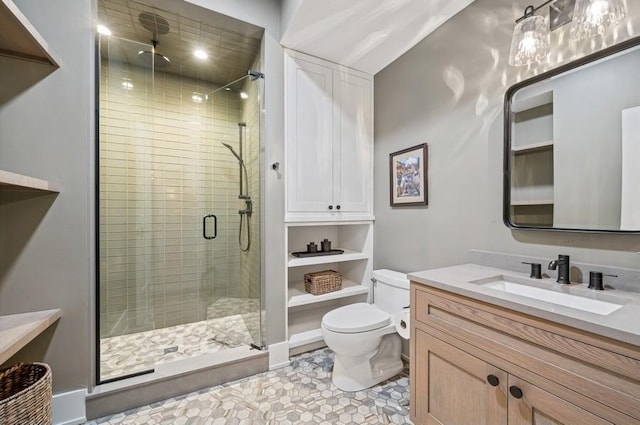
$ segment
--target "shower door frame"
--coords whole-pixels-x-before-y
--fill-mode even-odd
[[[95,241],[94,245],[96,262],[95,263],[95,293],[93,307],[95,324],[92,328],[95,333],[94,346],[95,353],[94,376],[94,385],[100,385],[155,373],[155,367],[133,373],[106,379],[101,379],[101,360],[100,356],[101,342],[100,331],[101,327],[100,314],[100,209],[101,198],[100,193],[100,120],[101,106],[100,99],[102,62],[100,52],[100,36],[96,36],[94,47],[95,58],[94,63],[94,93],[95,97],[94,104],[94,168],[94,217]],[[266,337],[265,278],[265,216],[264,212],[265,200],[265,134],[266,113],[265,108],[265,75],[259,71],[259,75],[255,80],[258,85],[258,97],[257,101],[259,110],[258,117],[259,132],[258,149],[258,178],[260,198],[259,203],[259,236],[260,258],[258,317],[258,340],[251,344],[251,348],[262,350],[266,350]],[[262,64],[264,57],[264,39],[259,54]]]

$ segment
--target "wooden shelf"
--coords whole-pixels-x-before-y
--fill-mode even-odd
[[[59,192],[57,189],[53,188],[51,184],[47,181],[2,170],[0,170],[0,191],[36,191],[55,192]]]
[[[304,282],[298,282],[289,287],[288,292],[288,308],[316,303],[353,296],[367,294],[369,291],[367,287],[345,279],[343,279],[341,290],[319,295],[314,295],[306,292],[304,286]]]
[[[330,255],[313,257],[299,258],[289,254],[288,267],[296,267],[322,264],[326,264],[349,261],[369,259],[368,255],[362,252],[353,251],[344,249],[344,254]]]
[[[0,54],[28,61],[43,63],[58,68],[58,62],[47,43],[15,4],[10,0],[0,0],[0,27],[3,31],[0,35]]]
[[[521,201],[512,201],[511,204],[513,206],[527,206],[546,205],[553,205],[555,201],[551,200],[523,200]]]
[[[512,148],[512,152],[517,155],[519,154],[523,154],[535,152],[544,150],[549,149],[553,147],[553,140],[548,141],[544,141],[540,142]]]
[[[0,316],[0,365],[5,362],[22,348],[35,338],[61,317],[62,313],[60,309],[49,310],[2,316]]]
[[[0,0],[0,56],[0,73],[3,79],[0,85],[0,105],[4,104],[28,89],[57,69],[59,66],[54,54],[45,40],[37,31],[12,0]]]
[[[512,106],[511,108],[513,112],[520,112],[528,110],[545,105],[553,103],[553,91],[549,91],[538,94],[520,99],[512,100]]]
[[[290,335],[289,340],[289,345],[290,349],[313,343],[322,341],[323,339],[322,332],[320,328]]]

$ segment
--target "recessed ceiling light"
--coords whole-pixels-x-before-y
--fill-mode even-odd
[[[247,93],[243,92],[241,92],[240,95],[241,99],[248,99],[249,95]]]
[[[101,24],[100,24],[98,25],[97,26],[97,30],[99,34],[107,36],[111,36],[112,35],[112,31],[108,28],[105,26]]]
[[[201,49],[197,49],[193,51],[195,57],[199,59],[204,60],[208,58],[208,53]]]

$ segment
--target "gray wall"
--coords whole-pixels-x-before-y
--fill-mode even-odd
[[[477,0],[412,49],[375,76],[375,240],[374,249],[375,267],[412,271],[467,262],[468,249],[473,248],[550,258],[564,252],[578,261],[636,268],[640,265],[640,237],[631,235],[602,235],[510,230],[502,223],[502,196],[503,100],[506,89],[514,83],[544,70],[543,66],[530,69],[509,67],[507,60],[514,22],[528,3],[502,0]],[[389,208],[388,154],[423,142],[429,143],[429,206],[420,208]],[[591,40],[580,44],[576,53],[558,42],[560,35],[568,36],[568,26],[552,34],[552,52],[550,56],[554,61],[567,60],[592,51]],[[640,21],[640,3],[628,1],[628,19],[617,31],[618,41],[632,36]],[[602,44],[597,39],[593,49],[599,49]],[[613,35],[609,34],[606,41],[610,46]]]
[[[21,196],[8,194],[0,206],[0,315],[61,307],[64,315],[55,328],[41,336],[12,360],[43,360],[53,366],[54,392],[85,388],[90,380],[91,336],[93,313],[90,308],[94,282],[93,215],[93,100],[94,81],[93,68],[92,1],[58,0],[47,2],[16,0],[17,5],[47,41],[59,58],[61,68],[0,108],[0,168],[48,180],[62,189],[59,196]]]

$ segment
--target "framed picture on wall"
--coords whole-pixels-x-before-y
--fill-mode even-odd
[[[424,206],[428,205],[427,186],[428,156],[427,144],[425,143],[419,145],[389,154],[390,180],[390,203],[391,207],[409,206]]]

